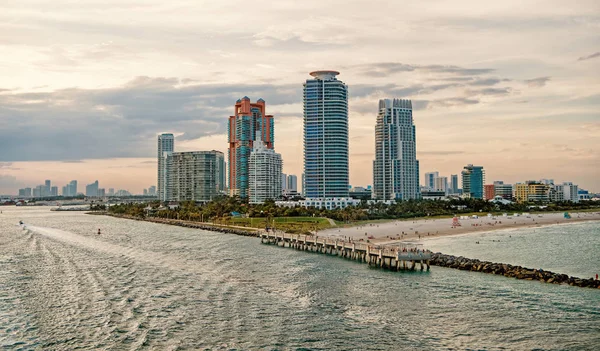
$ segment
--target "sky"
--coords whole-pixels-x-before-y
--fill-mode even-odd
[[[275,150],[283,155],[285,174],[302,174],[302,84],[313,70],[337,70],[349,89],[350,183],[356,186],[372,185],[372,163],[374,156],[374,128],[379,98],[411,98],[417,134],[417,155],[422,173],[438,170],[443,175],[458,174],[467,163],[485,167],[487,184],[499,179],[511,183],[544,178],[573,182],[586,189],[600,192],[600,1],[579,1],[400,1],[305,0],[301,1],[93,0],[3,0],[0,6],[0,194],[16,194],[18,188],[41,184],[47,178],[60,187],[77,178],[81,187],[98,179],[102,188],[126,189],[136,194],[156,183],[156,137],[165,131],[176,134],[175,151],[227,150],[226,124],[236,100],[246,95],[253,101],[263,98],[275,120]]]

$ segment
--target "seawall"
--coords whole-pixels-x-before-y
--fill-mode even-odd
[[[588,279],[584,279],[580,278],[538,269],[532,269],[520,266],[515,266],[508,264],[497,263],[475,259],[471,259],[460,256],[447,255],[438,252],[433,254],[429,264],[443,267],[501,275],[518,279],[531,280],[535,280],[548,283],[559,284],[567,284],[572,286],[596,288],[600,288],[600,280]]]

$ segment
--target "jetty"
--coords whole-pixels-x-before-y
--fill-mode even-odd
[[[322,238],[312,235],[307,235],[280,233],[272,233],[261,233],[260,236],[262,244],[273,244],[278,246],[292,248],[298,250],[334,255],[348,259],[357,261],[380,267],[386,269],[397,271],[404,270],[415,270],[418,263],[421,271],[426,268],[429,272],[432,252],[427,250],[420,249],[417,245],[408,243],[398,243],[394,246],[387,245],[383,246],[360,242]]]

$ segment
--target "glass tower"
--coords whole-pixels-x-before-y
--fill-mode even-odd
[[[379,200],[398,200],[415,199],[420,197],[419,184],[419,164],[416,158],[416,130],[413,122],[412,111],[412,104],[410,100],[396,99],[379,100],[379,110],[375,130],[375,158],[373,166],[374,197]]]
[[[166,134],[162,134],[158,136],[158,145],[157,149],[158,163],[158,199],[161,201],[167,201],[166,190],[166,156],[174,151],[174,138],[173,134],[168,133]]]
[[[485,174],[484,170],[482,166],[474,166],[470,164],[465,166],[462,172],[461,171],[462,178],[463,194],[471,198],[484,199],[484,188]]]
[[[251,103],[249,98],[246,96],[236,101],[234,109],[234,115],[229,117],[228,132],[228,137],[229,147],[228,152],[229,182],[230,196],[237,195],[243,198],[249,197],[249,163],[254,141],[255,141],[257,134],[268,149],[274,149],[274,123],[272,115],[266,115],[266,108],[264,99],[258,99],[256,103]]]
[[[315,79],[308,79],[304,84],[303,94],[304,104],[304,172],[303,193],[308,198],[348,198],[349,170],[348,120],[347,86],[336,78],[339,72],[333,71],[316,71],[309,74]]]

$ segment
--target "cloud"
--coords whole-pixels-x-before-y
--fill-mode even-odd
[[[540,78],[528,79],[530,80],[525,80],[525,83],[527,83],[529,87],[541,87],[545,86],[547,82],[551,80],[551,77],[538,77]]]
[[[462,151],[418,151],[417,153],[420,155],[432,155],[436,156],[441,155],[454,155],[463,154],[466,152]]]
[[[177,140],[188,140],[210,135],[225,133],[228,118],[237,99],[245,95],[251,96],[253,100],[263,97],[267,100],[267,113],[273,113],[268,106],[290,104],[301,101],[302,87],[298,84],[285,85],[257,84],[185,84],[178,78],[142,76],[136,78],[117,88],[97,89],[70,88],[47,92],[31,92],[7,95],[0,95],[0,118],[3,122],[3,127],[0,131],[0,159],[11,161],[58,160],[67,161],[95,158],[130,157],[152,157],[156,135],[161,132],[175,132],[183,134]],[[27,142],[23,142],[23,136],[27,136]]]
[[[578,61],[582,61],[591,59],[595,58],[600,57],[600,52],[596,52],[592,54],[587,56],[580,57],[579,56]]]
[[[451,65],[418,65],[393,62],[380,62],[382,63],[364,64],[353,66],[350,68],[358,68],[361,74],[366,76],[383,77],[402,72],[407,72],[420,71],[426,73],[431,73],[455,75],[461,76],[480,75],[494,72],[494,69],[486,68],[467,68]]]

